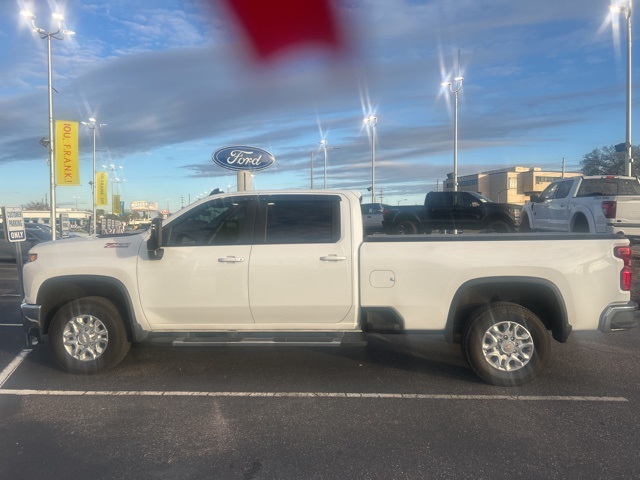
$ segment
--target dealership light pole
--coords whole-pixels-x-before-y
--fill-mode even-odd
[[[88,122],[80,122],[92,130],[93,138],[93,158],[92,181],[90,182],[92,187],[92,222],[93,234],[96,235],[96,194],[95,190],[96,172],[96,130],[108,124],[98,123],[95,118],[90,117]]]
[[[324,174],[323,189],[327,189],[327,151],[328,143],[326,139],[324,139],[319,142],[322,146],[323,144],[324,154]]]
[[[40,39],[47,39],[48,80],[49,136],[49,141],[48,145],[49,151],[50,181],[50,199],[51,203],[50,212],[50,223],[52,234],[52,240],[56,240],[57,235],[56,228],[55,164],[55,158],[54,154],[55,150],[53,111],[52,82],[51,49],[51,38],[63,40],[65,35],[73,35],[75,32],[61,28],[65,18],[60,14],[55,13],[51,15],[58,24],[58,29],[54,32],[48,32],[41,28],[35,25],[36,16],[30,11],[26,10],[22,10],[19,14],[31,21],[32,30],[40,35]]]
[[[319,142],[322,146],[323,144],[324,154],[324,176],[323,189],[327,189],[327,157],[328,143],[326,139],[324,139]],[[332,147],[331,149],[335,150],[339,149],[339,147]]]
[[[444,82],[440,85],[443,87],[448,87],[450,92],[454,94],[454,153],[453,190],[458,191],[458,161],[457,157],[458,149],[458,94],[462,87],[463,79],[462,75],[454,78],[454,82]]]
[[[365,118],[364,120],[368,125],[371,129],[372,134],[371,151],[372,158],[371,163],[371,203],[375,203],[375,153],[376,133],[377,117],[372,115]]]
[[[627,68],[626,91],[626,130],[625,153],[625,175],[632,176],[632,164],[633,160],[632,155],[631,133],[632,117],[632,29],[631,24],[633,8],[633,0],[627,0],[627,6],[617,5],[611,5],[610,10],[614,13],[623,13],[625,17],[627,25]]]
[[[105,165],[103,163],[102,167],[105,169],[110,171],[111,173],[109,176],[109,181],[112,185],[111,190],[111,205],[112,213],[113,215],[115,210],[113,202],[114,198],[113,197],[118,194],[118,184],[124,181],[117,177],[116,172],[123,169],[123,167],[114,165],[115,164]]]

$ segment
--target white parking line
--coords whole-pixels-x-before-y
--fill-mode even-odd
[[[217,392],[195,391],[136,391],[126,390],[122,391],[78,390],[48,390],[26,389],[2,389],[2,387],[32,350],[24,349],[0,374],[0,395],[33,396],[110,396],[147,397],[151,396],[164,397],[231,397],[262,398],[323,398],[362,399],[406,399],[429,400],[469,400],[492,401],[500,400],[511,401],[561,401],[584,402],[629,402],[626,397],[593,396],[499,395],[471,395],[437,394],[383,393],[331,392]]]
[[[2,387],[13,373],[24,360],[28,354],[33,350],[30,349],[23,349],[17,357],[13,359],[10,363],[0,374],[0,390]]]
[[[134,396],[147,397],[151,396],[174,397],[236,397],[259,398],[313,398],[376,399],[407,399],[430,400],[472,400],[493,401],[497,400],[518,401],[557,401],[602,402],[628,402],[629,400],[623,397],[573,396],[480,395],[430,394],[361,393],[321,392],[213,392],[191,391],[91,391],[57,390],[6,389],[0,389],[0,395],[37,396]]]

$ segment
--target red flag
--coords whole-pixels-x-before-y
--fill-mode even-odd
[[[335,12],[330,0],[224,0],[234,14],[258,56],[265,60],[282,51],[301,46],[324,46],[334,52],[340,52],[344,47],[344,37],[338,25]]]

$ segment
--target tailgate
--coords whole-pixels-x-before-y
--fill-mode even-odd
[[[614,198],[617,200],[616,215],[616,220],[623,223],[640,223],[640,196],[634,195],[623,196],[621,195]]]

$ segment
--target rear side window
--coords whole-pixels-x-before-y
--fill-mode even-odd
[[[604,196],[627,195],[640,195],[640,183],[634,179],[608,178],[600,178],[596,179],[587,179],[583,180],[577,194],[578,197],[591,196]]]
[[[264,243],[269,244],[333,243],[337,242],[340,238],[339,197],[324,197],[308,198],[297,196],[275,196],[262,203],[265,221],[264,230]]]
[[[428,202],[431,207],[448,207],[453,205],[453,192],[438,192],[429,194],[428,198]]]

